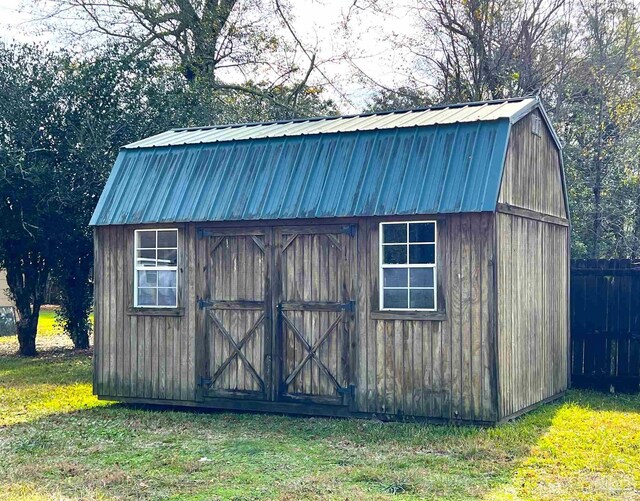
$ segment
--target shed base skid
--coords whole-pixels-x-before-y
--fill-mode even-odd
[[[242,401],[231,399],[207,399],[203,402],[187,401],[174,401],[170,400],[124,397],[98,396],[98,400],[119,402],[129,404],[161,407],[168,407],[185,410],[189,409],[205,411],[230,411],[275,414],[297,416],[336,418],[345,418],[375,420],[385,422],[397,422],[448,425],[457,425],[491,427],[501,423],[492,421],[476,421],[460,419],[373,413],[349,411],[348,407],[336,406],[315,406],[306,404],[275,402]],[[513,416],[503,421],[512,419],[517,416]]]
[[[502,424],[516,419],[521,416],[546,404],[551,403],[562,398],[566,395],[566,389],[556,394],[545,399],[535,403],[505,417],[501,418],[496,424]]]

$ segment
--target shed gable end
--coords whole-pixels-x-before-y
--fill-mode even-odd
[[[498,202],[548,215],[564,218],[568,218],[564,188],[560,151],[539,109],[535,109],[513,125],[511,129]]]

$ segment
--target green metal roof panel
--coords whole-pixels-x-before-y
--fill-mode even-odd
[[[203,221],[252,220],[424,214],[493,211],[496,207],[510,125],[508,118],[490,121],[463,122],[443,125],[280,137],[147,148],[122,149],[91,220],[92,225]]]

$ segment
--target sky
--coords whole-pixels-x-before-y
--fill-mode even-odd
[[[317,83],[324,84],[326,95],[337,102],[342,112],[356,112],[364,108],[379,84],[390,87],[401,85],[405,78],[402,69],[406,62],[406,55],[399,53],[388,40],[392,36],[407,34],[412,27],[405,10],[394,8],[394,16],[384,16],[358,11],[351,17],[350,26],[353,36],[346,41],[339,30],[340,23],[348,13],[353,0],[296,0],[291,2],[293,9],[293,23],[295,31],[308,49],[317,48],[317,61],[325,61],[347,51],[356,56],[351,61],[325,62],[321,64],[322,75],[316,74]],[[60,36],[47,29],[42,21],[31,14],[34,5],[38,5],[38,11],[45,12],[51,5],[50,0],[0,0],[0,41],[38,42],[53,48],[66,43]]]

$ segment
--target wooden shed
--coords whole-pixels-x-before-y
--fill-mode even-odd
[[[100,398],[131,402],[303,414],[496,423],[563,394],[568,384],[568,311],[569,221],[560,144],[537,98],[525,98],[383,113],[171,130],[122,148],[92,219],[95,239],[95,320],[94,391]]]

